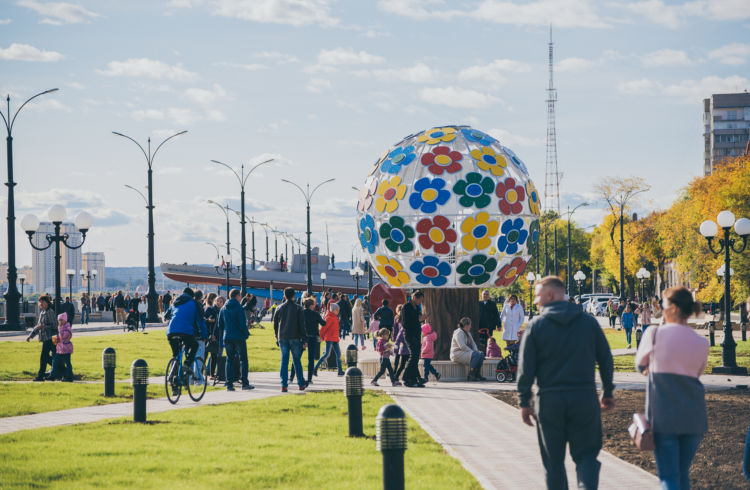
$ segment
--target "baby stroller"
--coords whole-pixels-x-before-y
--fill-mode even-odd
[[[511,382],[515,381],[518,368],[518,361],[520,344],[516,343],[506,348],[509,353],[509,355],[499,361],[495,369],[497,381],[502,383],[506,381]]]
[[[134,310],[130,309],[126,318],[125,324],[122,331],[133,331],[137,332],[139,324],[139,317],[138,313]]]

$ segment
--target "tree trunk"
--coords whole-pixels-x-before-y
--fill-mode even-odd
[[[428,288],[421,290],[424,294],[423,313],[429,315],[428,322],[431,326],[433,331],[437,333],[438,337],[435,346],[436,360],[449,360],[451,340],[453,333],[460,319],[465,316],[472,320],[472,330],[478,327],[479,321],[479,302],[478,289],[474,288],[451,289]]]

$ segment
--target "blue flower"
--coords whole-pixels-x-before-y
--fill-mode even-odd
[[[414,191],[410,196],[409,203],[413,209],[420,210],[425,213],[433,213],[437,210],[437,206],[445,204],[450,197],[450,191],[443,189],[447,182],[441,178],[435,178],[431,180],[429,177],[423,177],[416,181],[413,187]]]
[[[515,254],[518,250],[520,245],[523,245],[528,237],[528,231],[524,229],[524,221],[520,218],[512,218],[505,221],[501,226],[501,234],[497,241],[497,248],[498,252],[504,252],[510,255]]]
[[[359,227],[361,232],[359,236],[362,247],[370,253],[374,253],[376,247],[378,243],[378,235],[375,231],[375,224],[374,219],[371,215],[367,214],[360,220]]]
[[[451,272],[451,267],[446,261],[440,261],[437,257],[431,256],[425,256],[422,261],[418,260],[411,264],[410,270],[417,274],[416,279],[419,283],[426,285],[431,283],[435,287],[444,286],[447,282],[447,277]]]
[[[497,143],[497,140],[483,132],[473,129],[469,128],[467,129],[462,129],[461,131],[465,139],[469,141],[481,144],[483,146],[487,146],[491,143]]]
[[[527,176],[529,176],[528,170],[526,166],[521,159],[517,157],[515,153],[509,148],[503,146],[502,149],[510,156],[513,163]]]
[[[415,147],[411,145],[404,147],[399,147],[391,151],[388,155],[387,159],[381,164],[381,171],[393,174],[399,173],[403,167],[407,166],[414,160],[416,156],[414,152]]]

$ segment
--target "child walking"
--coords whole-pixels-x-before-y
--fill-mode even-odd
[[[379,386],[377,381],[387,370],[393,386],[399,386],[402,384],[395,378],[389,357],[392,356],[393,344],[389,343],[390,331],[385,328],[381,328],[376,334],[377,342],[376,349],[380,356],[380,369],[372,381],[371,384],[375,386]]]
[[[70,358],[73,351],[73,345],[71,341],[72,335],[71,325],[67,320],[67,313],[61,313],[58,317],[58,333],[56,345],[56,353],[53,360],[53,367],[50,376],[52,379],[61,378],[65,382],[73,382],[73,373]]]
[[[422,324],[422,335],[421,356],[423,360],[424,374],[422,381],[427,384],[430,372],[436,377],[439,382],[441,376],[431,364],[431,362],[434,357],[434,343],[437,338],[437,334],[432,331],[431,327],[428,323]]]
[[[626,334],[627,348],[631,348],[631,337],[632,331],[634,324],[634,315],[630,305],[627,305],[621,317],[621,324]]]

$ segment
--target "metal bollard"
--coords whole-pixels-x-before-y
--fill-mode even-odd
[[[360,437],[364,436],[363,430],[362,401],[362,397],[364,393],[362,371],[356,367],[349,367],[345,374],[345,393],[348,403],[349,437]]]
[[[643,333],[641,329],[636,329],[635,335],[636,339],[636,344],[637,344],[636,348],[638,348],[640,344],[642,337]]]
[[[347,347],[346,353],[346,357],[347,367],[356,367],[358,360],[358,354],[357,347],[352,344]]]
[[[131,383],[133,387],[134,417],[135,422],[146,423],[146,404],[147,396],[148,374],[148,366],[145,360],[141,359],[136,359],[131,366]]]
[[[741,326],[741,339],[742,341],[746,341],[747,339],[747,323],[742,323]]]
[[[709,322],[709,335],[710,345],[711,347],[715,346],[715,323],[716,322],[713,321]]]
[[[108,347],[103,350],[102,357],[102,365],[105,373],[104,384],[104,397],[115,397],[115,378],[116,356],[115,350],[111,347]]]
[[[401,490],[405,489],[404,474],[404,452],[407,446],[407,432],[405,414],[399,406],[394,404],[389,404],[381,408],[376,418],[376,433],[377,449],[383,453],[383,490]]]

